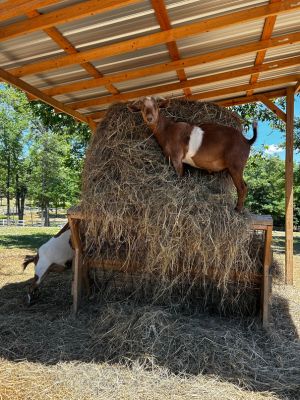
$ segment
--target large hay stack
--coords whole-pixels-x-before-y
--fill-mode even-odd
[[[138,272],[138,278],[134,287],[135,294],[146,294],[147,301],[168,302],[181,305],[195,302],[202,307],[212,305],[223,310],[229,309],[240,312],[254,312],[257,301],[257,291],[252,290],[251,278],[254,273],[261,273],[261,243],[251,232],[248,213],[239,214],[234,211],[235,191],[230,177],[225,173],[208,174],[204,171],[186,167],[185,178],[178,178],[173,168],[164,157],[157,143],[139,114],[133,114],[128,111],[126,104],[115,104],[110,109],[93,137],[87,153],[83,176],[82,209],[85,219],[86,254],[101,260],[120,261],[124,272],[134,265]],[[212,103],[201,103],[175,99],[164,112],[174,119],[198,124],[211,121],[242,129],[239,119],[229,111]],[[233,276],[239,275],[239,282],[233,285]]]

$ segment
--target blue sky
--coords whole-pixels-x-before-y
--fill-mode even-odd
[[[285,138],[281,132],[274,130],[270,127],[269,123],[265,122],[258,122],[258,138],[253,148],[257,150],[262,150],[266,151],[267,154],[278,155],[281,159],[285,159],[285,150],[278,149],[278,145],[284,142]],[[298,95],[295,99],[295,117],[300,117],[300,98]],[[300,153],[294,151],[294,160],[299,163],[300,161]],[[268,150],[264,150],[264,147],[265,145],[270,146]]]

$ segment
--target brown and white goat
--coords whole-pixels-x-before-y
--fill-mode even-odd
[[[65,270],[69,262],[73,259],[74,251],[71,245],[71,232],[68,222],[59,232],[40,247],[36,255],[26,255],[23,264],[24,271],[28,264],[33,263],[35,264],[35,275],[32,283],[29,288],[26,299],[27,303],[30,304],[36,297],[39,285],[47,272],[60,272]]]
[[[167,158],[171,161],[178,175],[183,176],[184,172],[183,163],[188,164],[194,167],[213,172],[228,170],[237,189],[238,199],[236,207],[237,212],[242,210],[247,193],[247,186],[243,178],[243,173],[250,151],[250,147],[255,141],[257,137],[257,124],[253,122],[253,138],[247,139],[237,130],[231,127],[220,125],[213,123],[205,123],[197,126],[184,122],[175,122],[160,113],[160,108],[164,108],[168,106],[168,100],[157,100],[152,97],[145,97],[144,99],[129,105],[128,108],[133,112],[141,112],[145,123],[149,126]]]

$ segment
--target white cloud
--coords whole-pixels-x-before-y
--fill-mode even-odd
[[[270,155],[282,152],[283,150],[282,148],[275,144],[272,144],[268,146],[269,147],[265,149],[265,153]]]

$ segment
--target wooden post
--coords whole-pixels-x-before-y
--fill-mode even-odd
[[[72,219],[73,218],[69,216],[68,218],[72,236],[72,243],[74,248],[75,254],[73,260],[73,282],[72,286],[73,304],[73,313],[76,314],[78,310],[80,303],[82,295],[82,252],[80,239],[79,232],[79,225],[80,221]]]
[[[285,283],[289,285],[293,285],[293,141],[294,119],[294,87],[287,88],[286,104],[287,111],[286,134],[286,145],[285,168]]]
[[[262,317],[263,327],[267,329],[269,322],[269,301],[271,285],[270,278],[270,269],[272,254],[271,248],[272,236],[272,232],[273,226],[268,226],[265,232],[264,254],[263,263],[263,274],[262,297]]]

